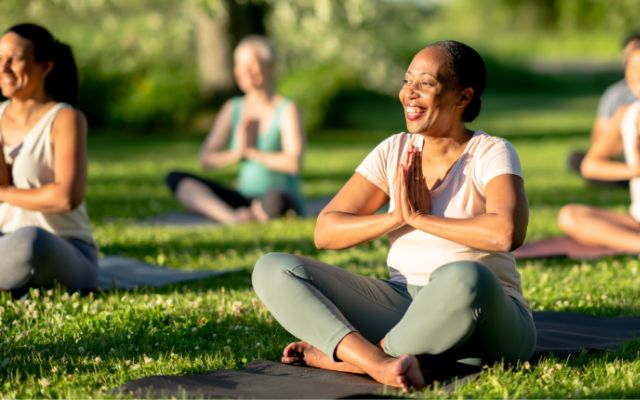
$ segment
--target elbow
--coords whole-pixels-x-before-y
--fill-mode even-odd
[[[314,244],[317,249],[321,250],[334,249],[331,245],[330,234],[327,233],[325,229],[323,229],[322,216],[322,212],[318,218],[314,232]]]
[[[491,250],[497,252],[509,252],[514,250],[521,245],[523,240],[519,239],[512,228],[510,229],[505,229],[495,235],[494,239],[491,244]]]
[[[326,235],[324,235],[316,228],[315,232],[314,233],[314,244],[317,249],[321,250],[325,250],[331,248],[328,246],[330,246],[329,242],[326,237]]]
[[[208,163],[204,154],[200,154],[199,159],[199,163],[201,168],[205,169],[208,167]]]
[[[589,159],[585,158],[582,162],[580,166],[580,172],[583,177],[588,178],[594,178],[594,172],[598,170],[597,169]]]
[[[78,207],[82,203],[82,199],[74,196],[64,196],[55,204],[54,208],[56,212],[68,212],[72,211]]]

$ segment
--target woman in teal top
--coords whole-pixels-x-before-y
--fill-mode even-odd
[[[245,95],[228,100],[222,108],[201,150],[200,161],[205,168],[219,168],[236,162],[240,162],[238,191],[186,172],[175,171],[168,174],[166,181],[178,200],[186,207],[224,224],[232,224],[256,220],[264,221],[291,212],[301,215],[305,212],[299,177],[304,149],[304,136],[298,108],[292,101],[274,93],[272,77],[275,51],[265,38],[251,35],[238,45],[234,53],[234,74],[238,85]]]

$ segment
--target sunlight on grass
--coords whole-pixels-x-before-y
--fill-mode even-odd
[[[90,136],[90,176],[87,197],[95,235],[103,254],[126,256],[162,265],[188,269],[242,269],[239,273],[164,288],[70,295],[60,290],[32,291],[28,301],[14,301],[5,293],[0,295],[0,392],[3,398],[61,397],[110,397],[109,389],[128,381],[150,375],[198,373],[217,368],[237,368],[256,358],[277,360],[282,348],[291,338],[273,319],[251,291],[250,272],[256,260],[266,252],[283,251],[313,257],[368,276],[386,277],[387,240],[381,239],[344,251],[318,251],[312,241],[314,218],[303,218],[227,228],[215,227],[189,228],[144,226],[136,223],[141,219],[180,208],[161,181],[170,169],[198,170],[196,158],[202,136],[127,137],[101,133]],[[472,125],[509,138],[520,153],[531,210],[528,238],[540,238],[559,233],[555,220],[558,209],[564,204],[577,201],[625,210],[629,200],[626,190],[590,188],[566,169],[565,160],[569,150],[586,147],[596,99],[589,97],[554,97],[547,102],[515,96],[487,98],[484,116]],[[639,397],[640,347],[632,343],[619,352],[608,354],[585,354],[567,359],[547,358],[534,365],[505,366],[498,364],[485,368],[480,379],[461,385],[452,394],[435,385],[418,397],[475,397],[492,398]],[[534,310],[564,310],[600,315],[640,315],[640,262],[637,257],[619,257],[584,263],[565,260],[526,261],[520,265],[525,295]],[[330,196],[337,191],[365,155],[390,132],[348,131],[328,131],[311,134],[303,175],[305,196],[314,197]],[[231,168],[206,174],[232,184],[236,170]]]

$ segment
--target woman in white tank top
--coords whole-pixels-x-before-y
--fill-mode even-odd
[[[19,293],[32,286],[46,287],[58,282],[70,290],[95,288],[97,276],[97,253],[84,204],[87,169],[87,154],[86,147],[87,125],[84,115],[70,105],[76,102],[78,85],[77,71],[70,47],[56,41],[46,29],[32,24],[21,24],[9,28],[0,38],[0,86],[2,93],[8,100],[0,104],[0,241],[0,289]]]
[[[577,204],[566,205],[560,210],[558,221],[560,228],[568,235],[585,244],[604,246],[629,252],[640,253],[640,104],[640,100],[628,105],[620,107],[614,116],[611,128],[604,136],[602,140],[597,141],[588,152],[580,167],[584,178],[613,181],[629,179],[631,195],[631,205],[628,214]],[[626,70],[633,73],[626,73],[627,82],[635,96],[640,96],[640,49],[636,49],[628,57]],[[616,148],[620,148],[621,142],[625,157],[625,162],[611,160]]]

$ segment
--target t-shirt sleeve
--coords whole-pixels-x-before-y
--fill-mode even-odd
[[[395,137],[390,137],[379,144],[368,154],[356,169],[356,171],[382,190],[389,195],[387,165],[392,146],[393,138]]]
[[[598,105],[597,116],[599,118],[603,118],[608,119],[613,117],[618,108],[633,101],[634,97],[627,84],[623,81],[621,81],[609,87],[601,97]]]
[[[501,139],[497,141],[483,154],[476,170],[478,179],[484,187],[495,177],[506,174],[511,174],[523,177],[522,169],[519,158],[512,144],[505,140]]]

